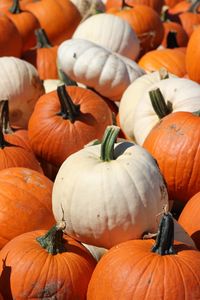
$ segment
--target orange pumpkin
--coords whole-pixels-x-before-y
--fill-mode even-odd
[[[40,24],[41,28],[43,28],[47,34],[52,45],[58,45],[65,40],[71,38],[76,28],[81,20],[81,16],[78,10],[74,4],[69,0],[41,0],[43,1],[38,1],[30,3],[26,5],[25,9],[33,14],[38,20]]]
[[[63,86],[58,87],[57,91],[50,92],[40,97],[36,104],[34,111],[29,121],[28,130],[29,137],[33,150],[38,157],[55,166],[59,167],[69,155],[79,150],[92,140],[102,138],[104,131],[107,126],[112,124],[112,112],[100,96],[90,90],[76,86],[69,86],[67,87]]]
[[[169,213],[165,213],[161,220],[156,240],[151,239],[143,240],[131,240],[117,245],[109,250],[101,259],[98,263],[92,275],[88,288],[87,300],[102,300],[106,299],[131,300],[143,300],[168,299],[172,300],[195,299],[200,299],[200,286],[199,282],[200,274],[200,252],[182,243],[174,242],[174,225],[172,217]]]
[[[188,42],[188,38],[187,34],[183,28],[179,23],[167,21],[165,22],[163,22],[164,30],[164,36],[161,45],[166,48],[168,48],[168,44],[167,42],[169,33],[172,32],[176,34],[176,37],[177,47],[186,47]]]
[[[143,145],[145,149],[147,149],[157,161],[160,169],[166,181],[170,199],[181,201],[185,203],[200,190],[200,178],[199,174],[200,162],[200,117],[189,112],[174,112],[164,117],[151,131],[145,140]]]
[[[58,79],[57,57],[57,54],[58,46],[52,46],[46,34],[45,30],[40,28],[41,29],[36,30],[35,33],[37,37],[37,47],[28,51],[25,52],[22,58],[35,66],[38,72],[39,76],[41,80],[50,79]]]
[[[200,72],[199,63],[198,63],[200,59],[200,47],[199,43],[200,37],[200,25],[199,27],[195,29],[189,40],[189,41],[186,52],[186,68],[188,75],[190,79],[200,83]]]
[[[55,221],[52,212],[51,198],[53,183],[45,176],[33,170],[25,168],[8,168],[0,171],[0,223],[1,227],[0,238],[0,249],[9,241],[18,235],[32,230],[45,229],[52,227]]]
[[[199,217],[200,211],[200,192],[199,192],[193,196],[187,203],[183,209],[179,217],[178,221],[182,226],[185,230],[191,237],[194,241],[197,248],[200,250],[200,221]]]
[[[145,71],[150,72],[156,71],[163,67],[170,73],[175,75],[179,77],[183,77],[186,73],[185,58],[185,49],[183,48],[167,49],[168,48],[164,49],[159,49],[150,51],[140,58],[139,62],[138,63]]]
[[[22,52],[22,39],[20,34],[13,22],[5,15],[0,15],[0,57],[5,56],[11,56],[20,57]]]
[[[130,6],[134,6],[135,4],[139,4],[146,5],[152,8],[159,13],[161,12],[162,6],[164,2],[164,0],[125,0],[127,1],[119,0],[107,0],[105,4],[106,10],[108,10],[112,8],[121,8],[123,4],[123,2],[128,5]]]
[[[77,299],[82,300],[86,300],[86,294],[89,281],[96,264],[96,262],[90,253],[78,242],[67,236],[62,237],[62,230],[56,226],[47,232],[44,230],[28,232],[15,238],[6,245],[0,252],[0,291],[5,299],[54,299],[73,300]]]
[[[6,14],[10,20],[14,23],[20,34],[22,38],[23,47],[22,50],[24,51],[29,49],[34,46],[35,46],[36,42],[36,38],[34,32],[34,31],[40,27],[40,25],[38,21],[34,15],[29,12],[25,11],[22,11],[20,7],[20,1],[18,0],[13,0],[13,4],[12,5],[6,13]]]
[[[143,5],[135,4],[133,8],[129,7],[123,7],[119,9],[111,9],[106,12],[111,13],[116,15],[126,20],[131,26],[137,35],[140,41],[141,50],[140,51],[140,56],[150,50],[157,48],[160,44],[163,38],[164,33],[164,29],[160,18],[157,12],[150,7]]]
[[[184,1],[182,0],[164,0],[164,4],[170,8],[174,7],[177,3]]]

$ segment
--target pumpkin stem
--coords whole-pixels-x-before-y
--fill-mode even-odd
[[[157,88],[157,89],[149,91],[149,94],[152,105],[154,110],[159,118],[160,119],[161,119],[172,112],[172,103],[168,101],[167,100],[167,104],[166,104],[163,96],[159,88]]]
[[[13,133],[13,131],[10,126],[9,121],[9,105],[8,100],[4,100],[0,101],[0,125],[2,129],[3,134],[6,134]]]
[[[77,117],[80,113],[80,105],[78,105],[74,104],[71,98],[66,90],[65,85],[62,85],[57,87],[57,92],[61,106],[61,112],[58,113],[59,116],[60,114],[63,118],[64,119],[68,119],[72,122],[70,123],[74,123]]]
[[[117,126],[111,125],[112,126],[107,126],[106,130],[105,130],[101,145],[101,157],[100,157],[102,161],[106,162],[113,160],[114,160],[114,145],[115,143],[120,130],[121,129]]]
[[[166,68],[162,67],[159,69],[160,80],[168,79],[169,78],[169,74]]]
[[[38,237],[36,238],[37,242],[41,245],[41,247],[47,250],[47,252],[53,255],[55,255],[59,253],[62,253],[67,251],[64,245],[63,240],[63,228],[56,225],[54,225],[44,236]]]
[[[193,115],[198,116],[200,117],[200,110],[193,112]]]
[[[174,254],[176,253],[173,246],[174,240],[174,223],[173,218],[171,213],[167,212],[168,213],[164,213],[161,219],[158,230],[158,233],[155,244],[152,249],[151,251],[155,253],[157,253],[161,255],[167,255]]]
[[[17,14],[22,12],[20,8],[19,1],[20,0],[13,0],[13,4],[9,10],[12,14]]]
[[[197,11],[200,5],[200,0],[195,0],[197,1],[191,1],[192,4],[191,5],[188,10],[188,12],[194,13],[198,13],[198,11]]]
[[[167,37],[167,48],[171,49],[178,48],[179,46],[177,42],[177,33],[176,31],[172,31],[172,30],[168,32]]]
[[[122,2],[121,9],[128,8],[132,8],[134,7],[126,3],[126,0],[122,0]]]
[[[77,82],[73,80],[60,69],[58,67],[58,71],[59,79],[67,86],[78,86]]]
[[[51,48],[52,46],[44,29],[42,28],[38,28],[40,29],[35,30],[35,34],[37,38],[37,48]]]

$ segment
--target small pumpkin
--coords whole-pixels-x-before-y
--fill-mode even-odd
[[[144,74],[143,69],[139,67],[137,63],[119,54],[112,52],[107,49],[89,41],[82,39],[73,39],[63,42],[58,49],[58,62],[62,71],[72,79],[92,88],[103,96],[104,96],[111,100],[119,101],[126,87],[137,78]]]
[[[140,238],[145,231],[155,232],[157,229],[156,215],[160,213],[164,206],[168,205],[168,196],[165,184],[163,178],[153,157],[143,148],[129,141],[115,142],[120,128],[115,126],[108,126],[106,130],[101,144],[95,144],[85,147],[67,158],[60,168],[54,182],[52,197],[53,213],[58,224],[62,219],[65,224],[64,232],[84,243],[100,247],[109,248],[123,241],[136,238]]]
[[[89,18],[80,24],[76,29],[73,35],[73,38],[84,39],[91,41],[112,51],[120,54],[134,60],[136,59],[139,53],[140,49],[139,40],[136,35],[131,26],[123,19],[113,15],[104,13],[94,15]]]
[[[41,299],[50,298],[70,300],[76,299],[85,300],[88,284],[96,264],[91,254],[79,243],[68,236],[63,236],[61,227],[55,226],[48,231],[44,230],[31,231],[18,236],[7,244],[0,252],[0,270],[1,274],[0,281],[0,291],[5,299],[35,299],[39,297]]]
[[[108,251],[101,259],[97,265],[92,275],[88,288],[87,299],[92,300],[117,299],[122,300],[124,299],[129,300],[133,299],[138,300],[142,300],[146,299],[150,300],[167,298],[173,300],[192,299],[196,299],[200,298],[200,287],[199,283],[200,273],[200,252],[185,244],[174,241],[174,228],[173,219],[170,213],[165,213],[160,222],[156,242],[154,239],[142,240],[130,240],[126,242],[118,244]]]

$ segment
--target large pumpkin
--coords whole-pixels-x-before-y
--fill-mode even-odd
[[[200,58],[200,47],[198,42],[200,38],[200,26],[198,27],[197,27],[191,36],[188,43],[186,54],[186,68],[189,78],[199,83],[200,83],[200,69],[198,64],[197,63],[197,62]]]
[[[54,299],[73,300],[77,299],[82,300],[86,300],[86,294],[89,281],[96,264],[96,262],[87,250],[79,243],[68,236],[63,236],[62,229],[55,226],[50,231],[42,230],[28,232],[17,237],[8,243],[0,252],[0,290],[4,298],[8,300],[15,299]]]
[[[54,91],[44,95],[38,100],[33,113],[29,121],[28,132],[30,140],[33,150],[39,158],[59,167],[69,155],[81,149],[87,143],[94,139],[101,139],[105,130],[106,126],[112,124],[112,114],[110,109],[100,96],[89,90],[76,86],[69,86],[67,87],[63,86],[58,87],[58,92]]]
[[[163,0],[125,0],[127,1],[119,0],[106,0],[106,4],[105,5],[107,10],[114,8],[121,8],[123,4],[124,1],[126,5],[134,7],[135,4],[139,4],[146,5],[152,8],[159,13],[161,12],[162,6],[164,2]]]
[[[200,273],[200,252],[185,244],[174,241],[174,236],[173,219],[169,213],[165,213],[161,220],[156,241],[152,239],[148,240],[131,240],[117,245],[108,251],[101,259],[97,265],[93,273],[89,284],[87,298],[89,300],[102,300],[106,299],[131,300],[142,300],[169,299],[173,300],[196,299],[200,299],[200,287],[199,283]]]
[[[144,74],[143,69],[139,67],[137,63],[132,60],[121,55],[113,52],[90,41],[82,39],[73,39],[63,42],[58,49],[58,62],[62,71],[72,79],[95,89],[97,92],[111,100],[119,101],[124,91],[132,81]]]
[[[200,190],[200,175],[199,171],[200,163],[200,117],[188,112],[183,112],[175,112],[163,118],[151,131],[146,138],[143,145],[153,156],[157,161],[161,171],[166,181],[170,199],[178,200],[185,203]]]
[[[27,168],[8,168],[0,171],[0,224],[1,228],[0,235],[0,249],[9,241],[18,235],[33,230],[42,229],[46,229],[50,227],[54,224],[54,219],[52,213],[51,204],[52,182],[42,174]]]
[[[168,197],[165,184],[163,178],[153,157],[143,148],[131,142],[126,141],[114,143],[120,127],[110,126],[106,131],[102,143],[98,145],[91,145],[73,154],[66,159],[59,170],[54,183],[52,198],[53,204],[53,212],[57,223],[64,219],[65,225],[65,232],[76,239],[91,245],[109,248],[118,243],[133,238],[140,238],[144,232],[148,231],[155,232],[157,228],[156,215],[163,210],[163,206],[168,205]]]

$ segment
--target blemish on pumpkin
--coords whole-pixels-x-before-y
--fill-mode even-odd
[[[76,53],[73,53],[73,58],[77,58],[77,57]]]
[[[176,133],[176,134],[180,135],[184,135],[184,134],[183,130],[182,132],[180,127],[179,129],[176,124],[171,124],[169,127],[170,129],[175,131]]]
[[[97,214],[97,218],[101,217],[100,216],[100,214]]]

